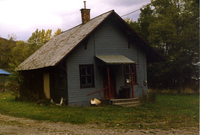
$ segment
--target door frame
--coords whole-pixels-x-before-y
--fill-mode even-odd
[[[108,88],[104,90],[104,98],[107,99],[116,98],[117,96],[116,81],[116,77],[115,70],[112,68],[115,68],[115,66],[106,66],[108,67],[104,67],[103,72],[103,84],[104,88]]]

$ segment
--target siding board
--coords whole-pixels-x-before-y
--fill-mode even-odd
[[[142,94],[143,91],[147,91],[147,89],[143,86],[143,82],[146,78],[146,59],[142,51],[136,46],[134,42],[130,44],[132,45],[128,49],[128,38],[121,32],[109,22],[105,22],[95,31],[91,34],[87,45],[87,49],[84,48],[84,44],[80,44],[77,48],[73,50],[73,53],[69,54],[67,58],[67,62],[68,76],[68,85],[69,105],[89,105],[90,98],[100,98],[98,93],[88,96],[86,95],[98,90],[103,89],[103,81],[102,72],[98,66],[97,61],[94,56],[97,55],[123,55],[139,64],[137,66],[137,71],[138,85],[134,85],[135,95],[137,97]],[[94,71],[95,87],[91,88],[80,88],[80,84],[79,67],[80,64],[94,64]],[[123,65],[118,65],[116,71],[116,84],[117,94],[119,94],[120,87],[124,85],[124,74]],[[103,92],[101,92],[101,96],[103,97]]]

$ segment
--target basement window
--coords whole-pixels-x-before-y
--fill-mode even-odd
[[[80,75],[80,87],[83,88],[87,88],[94,87],[94,68],[93,64],[88,64],[90,65],[79,65]]]

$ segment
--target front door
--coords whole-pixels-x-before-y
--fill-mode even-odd
[[[111,93],[110,92],[111,98],[116,98],[116,82],[115,67],[113,66],[109,66],[109,71],[110,75],[109,73],[110,79],[110,91]],[[107,87],[108,88],[108,77],[107,68],[106,66],[103,70],[103,84],[105,89]],[[104,95],[105,99],[109,99],[109,89],[106,89],[104,92]]]

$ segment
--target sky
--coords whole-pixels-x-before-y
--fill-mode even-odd
[[[81,24],[81,14],[80,9],[84,7],[83,0],[0,0],[0,37],[4,38],[9,39],[9,35],[15,37],[15,40],[20,40],[27,41],[28,39],[36,29],[42,30],[43,29],[45,30],[52,29],[52,36],[59,27],[63,31],[67,30],[77,25]],[[95,17],[111,10],[115,10],[115,12],[123,18],[128,18],[135,20],[136,22],[139,16],[140,12],[135,10],[141,9],[143,5],[145,5],[151,2],[151,0],[86,0],[86,8],[90,10],[90,17],[91,19]],[[126,16],[123,16],[133,11],[137,12],[135,12]]]

